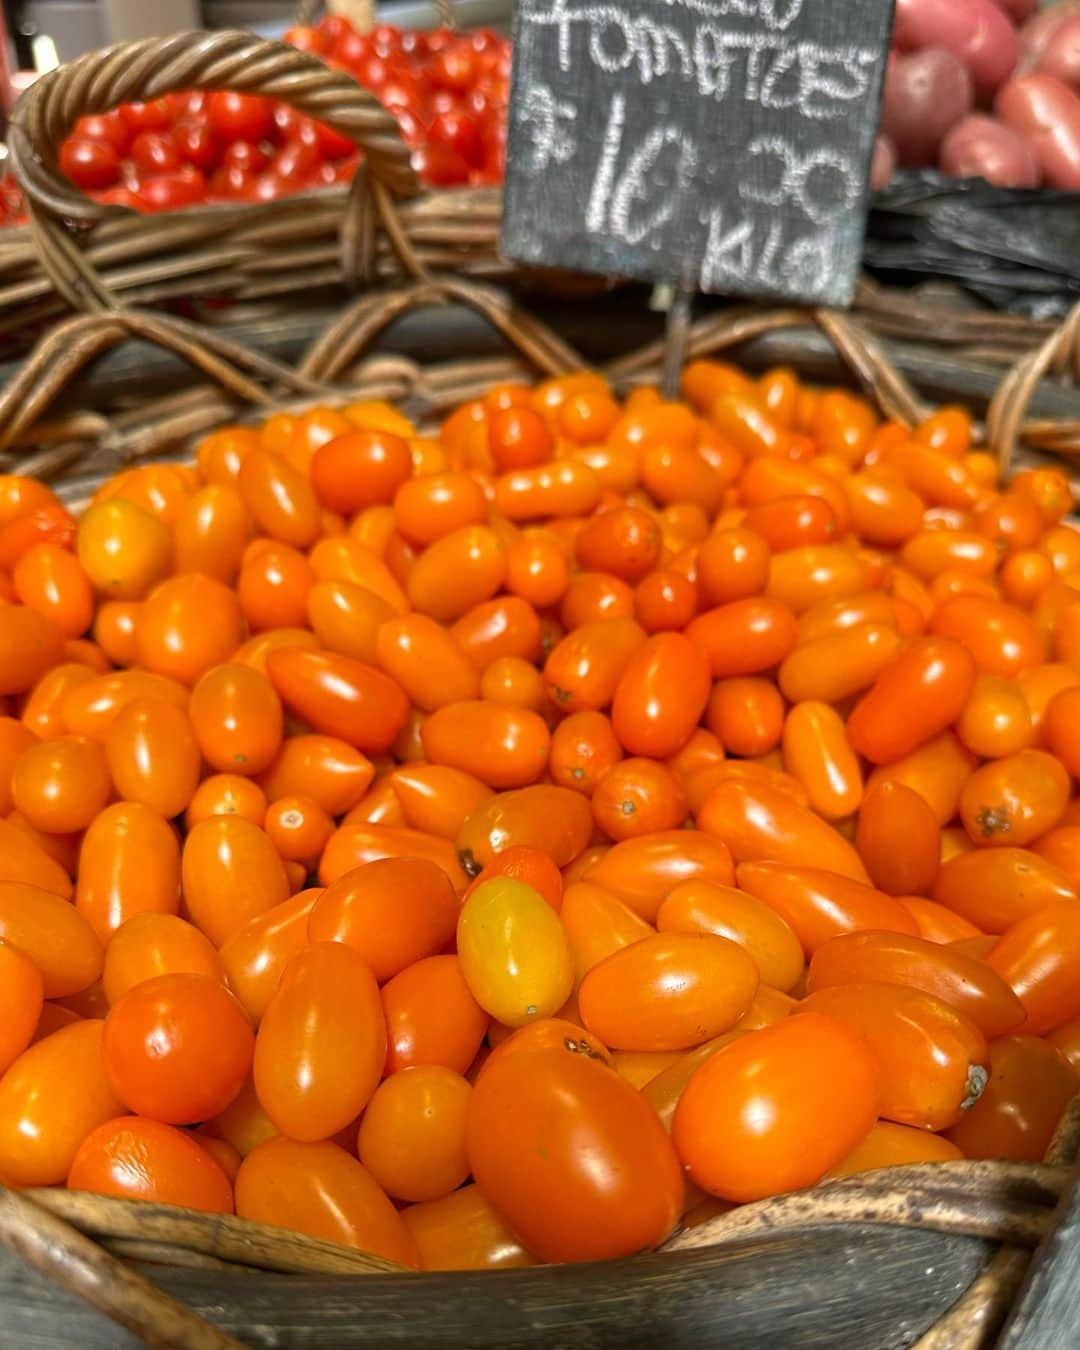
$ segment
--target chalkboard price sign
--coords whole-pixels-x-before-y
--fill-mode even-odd
[[[503,251],[520,262],[671,283],[683,289],[841,305],[852,301],[864,229],[866,190],[892,13],[892,0],[517,0],[503,235]]]

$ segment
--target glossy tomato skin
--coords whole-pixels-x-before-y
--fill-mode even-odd
[[[705,658],[684,635],[673,633],[659,633],[649,638],[631,659],[619,680],[612,706],[612,726],[620,742],[629,753],[660,758],[676,753],[688,739],[704,710],[709,691],[709,671]]]
[[[522,787],[536,780],[546,763],[550,742],[550,733],[543,719],[530,710],[476,701],[467,701],[440,708],[422,725],[421,739],[425,753],[431,762],[461,769],[496,789]]]
[[[240,664],[223,664],[208,671],[193,688],[189,708],[191,725],[201,753],[208,763],[217,771],[255,776],[267,769],[280,749],[283,737],[283,713],[280,698],[267,676]]]
[[[674,1151],[652,1109],[610,1069],[584,1057],[559,1050],[545,1050],[507,1057],[477,1080],[469,1113],[468,1148],[473,1175],[485,1196],[530,1253],[546,1261],[591,1260],[625,1255],[660,1244],[677,1221],[683,1198],[683,1184]]]
[[[221,961],[209,940],[193,925],[175,915],[141,911],[125,921],[108,942],[102,980],[106,999],[111,1006],[135,986],[160,975],[186,973],[203,974],[224,984],[225,978]]]
[[[953,857],[943,864],[934,884],[934,898],[969,920],[986,933],[1003,933],[1021,919],[1059,900],[1076,900],[1076,889],[1066,873],[1029,849],[1015,848],[978,849]]]
[[[268,768],[260,777],[260,784],[270,800],[294,794],[310,796],[332,816],[343,815],[358,803],[373,781],[375,771],[369,759],[353,746],[334,736],[302,735],[287,738]]]
[[[878,783],[865,797],[860,808],[855,840],[857,850],[875,885],[891,895],[924,895],[931,889],[938,870],[940,853],[939,828],[931,808],[918,794],[901,783],[886,781]]]
[[[880,675],[872,688],[857,704],[848,721],[848,736],[855,749],[876,764],[888,764],[900,759],[944,730],[960,713],[975,682],[975,665],[965,646],[949,638],[918,638]]]
[[[642,939],[606,958],[587,973],[578,990],[579,1007],[586,1026],[612,1048],[635,1050],[674,1050],[687,1048],[728,1031],[747,1011],[758,987],[758,969],[749,954],[737,944],[712,934],[665,933]]]
[[[271,1138],[253,1149],[245,1158],[236,1177],[236,1212],[242,1217],[282,1227],[381,1256],[409,1267],[418,1264],[414,1243],[392,1203],[361,1163],[331,1141],[311,1143],[283,1138]]]
[[[564,1005],[573,985],[573,967],[569,944],[559,917],[535,888],[510,878],[496,878],[479,885],[464,902],[457,923],[457,947],[461,969],[471,993],[482,1008],[503,1024],[516,1027],[553,1014]]]
[[[224,1109],[236,1097],[251,1065],[255,1039],[241,1006],[217,979],[204,975],[183,973],[159,976],[133,987],[116,1002],[106,1020],[103,1042],[105,1068],[115,1093],[133,1112],[171,1124],[188,1124],[208,1119]]]
[[[180,852],[175,830],[152,808],[137,802],[115,802],[100,813],[87,830],[82,843],[75,899],[76,907],[90,923],[102,943],[131,916],[143,913],[174,915],[179,909]]]
[[[72,996],[90,987],[100,977],[103,961],[102,946],[90,924],[65,898],[29,883],[0,881],[0,938],[22,951],[35,965],[43,977],[44,995],[48,999]]]
[[[67,1179],[68,1189],[176,1205],[208,1212],[233,1213],[232,1188],[221,1168],[190,1134],[154,1120],[130,1116],[108,1121],[86,1136],[75,1155]]]
[[[548,785],[536,785],[488,797],[464,822],[456,837],[457,847],[481,868],[487,867],[501,853],[515,846],[525,846],[545,854],[559,867],[567,866],[586,848],[593,834],[592,815],[587,802],[581,795],[566,788]]]
[[[987,963],[948,946],[903,933],[869,930],[835,937],[818,948],[808,969],[806,985],[808,993],[835,986],[871,981],[892,983],[930,993],[970,1019],[989,1040],[1019,1029],[1024,1013],[1023,1005],[1003,977]]]
[[[862,883],[868,880],[864,865],[853,847],[819,816],[772,787],[732,779],[722,783],[711,791],[697,813],[697,828],[724,841],[736,863],[764,860],[814,866],[842,874]]]
[[[710,933],[737,943],[747,951],[758,970],[762,983],[784,991],[793,987],[803,975],[805,963],[801,943],[788,923],[766,904],[737,888],[690,881],[675,887],[663,902],[656,916],[657,930],[662,933]]]
[[[252,917],[265,912],[288,898],[289,885],[282,864],[267,835],[250,821],[235,815],[218,815],[201,822],[187,834],[181,857],[181,878],[183,899],[192,918],[216,945],[221,945]]]
[[[671,1136],[680,1159],[692,1180],[707,1192],[739,1203],[812,1184],[845,1156],[868,1132],[877,1116],[879,1074],[871,1054],[854,1033],[831,1018],[809,1012],[739,1038],[708,1058],[691,1078],[675,1110]]]
[[[272,683],[286,705],[299,714],[317,731],[339,738],[363,752],[383,752],[389,747],[405,722],[409,704],[399,685],[378,669],[333,653],[289,649],[273,652],[267,659],[267,670]]]
[[[1071,787],[1070,775],[1056,758],[1045,751],[1024,750],[1015,755],[993,761],[975,771],[963,788],[960,800],[961,817],[970,837],[978,847],[1022,847],[1054,827],[1065,811]]]
[[[437,1200],[408,1206],[402,1213],[402,1218],[417,1245],[421,1270],[504,1269],[535,1265],[535,1261],[516,1240],[486,1200],[477,1185],[469,1184]]]
[[[466,1127],[472,1088],[465,1078],[442,1066],[418,1066],[402,1070],[380,1085],[363,1113],[357,1140],[358,1157],[388,1194],[397,1199],[416,1202],[437,1199],[452,1192],[468,1178],[470,1169],[466,1145]]]
[[[315,942],[290,961],[260,1023],[254,1059],[254,1079],[259,1101],[271,1119],[290,1138],[310,1142],[327,1139],[354,1120],[372,1096],[382,1074],[387,1048],[385,1019],[375,978],[361,956],[342,942]]]
[[[935,1131],[954,1125],[977,1099],[985,1084],[989,1059],[986,1041],[974,1023],[938,998],[919,989],[868,981],[819,990],[803,999],[797,1015],[809,1010],[839,1020],[864,1041],[879,1067],[879,1114],[886,1119]]]
[[[201,754],[187,712],[165,699],[134,699],[120,711],[110,726],[105,743],[108,766],[118,793],[128,801],[143,804],[166,819],[179,815],[189,802],[198,785],[201,769]]]
[[[190,687],[212,666],[229,659],[244,638],[239,602],[233,592],[220,582],[197,573],[168,579],[153,590],[140,609],[136,622],[136,645],[139,664],[148,671],[170,677]]]
[[[386,1072],[393,1073],[412,1065],[439,1064],[463,1074],[474,1061],[491,1019],[473,997],[456,955],[440,955],[423,959],[406,968],[382,987],[381,994],[387,1027],[388,1045]]]
[[[1021,919],[1005,932],[987,959],[988,966],[1001,975],[1018,997],[1027,1015],[1020,1031],[1044,1036],[1080,1013],[1080,906],[1070,902],[1048,906]]]
[[[358,952],[379,982],[386,981],[416,961],[439,953],[453,937],[458,917],[459,903],[446,873],[432,861],[419,858],[385,858],[347,872],[328,886],[314,905],[308,923],[309,941],[344,943]]]
[[[680,830],[672,830],[635,838],[616,845],[587,868],[584,880],[611,891],[647,922],[654,920],[661,904],[670,891],[679,883],[696,880],[730,886],[735,880],[731,853],[723,842],[703,833]]]
[[[308,945],[308,920],[315,902],[322,893],[322,888],[310,888],[300,892],[247,922],[221,946],[220,964],[226,974],[229,986],[254,1023],[259,1023],[277,990],[284,970],[290,960]]]
[[[0,940],[0,981],[5,991],[5,1020],[0,1029],[0,1076],[27,1047],[34,1037],[41,1015],[44,997],[44,982],[40,972],[28,956],[10,943]]]
[[[610,617],[582,624],[561,640],[548,657],[544,667],[544,679],[548,695],[558,710],[569,713],[606,708],[610,704],[625,670],[634,655],[646,640],[645,630],[630,617]]]
[[[20,1186],[58,1185],[64,1181],[81,1142],[95,1128],[124,1110],[108,1082],[102,1057],[103,1021],[89,1018],[66,1026],[37,1042],[17,1058],[0,1080],[0,1172],[8,1182]]]
[[[561,917],[573,960],[575,979],[578,985],[588,972],[611,955],[625,947],[654,935],[654,929],[613,893],[589,882],[573,882],[566,888],[561,911]]]
[[[1080,1079],[1062,1055],[1049,1042],[1029,1035],[1013,1035],[997,1039],[990,1045],[990,1076],[981,1097],[947,1135],[969,1158],[1006,1159],[1041,1162],[1064,1110],[1080,1086]]]

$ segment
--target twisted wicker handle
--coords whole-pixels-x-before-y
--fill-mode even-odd
[[[58,171],[60,146],[80,116],[99,113],[126,102],[151,100],[169,93],[201,89],[228,89],[272,97],[326,123],[350,138],[366,155],[366,165],[356,190],[368,194],[375,211],[394,238],[392,198],[416,193],[417,181],[395,119],[367,90],[306,52],[240,31],[188,32],[120,44],[88,54],[42,77],[25,92],[13,111],[8,141],[13,171],[24,192],[31,226],[45,267],[70,304],[79,309],[117,308],[120,304],[71,236],[63,221],[95,221],[128,209],[91,201]]]

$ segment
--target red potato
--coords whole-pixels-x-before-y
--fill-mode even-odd
[[[900,162],[911,167],[935,162],[942,138],[948,130],[971,109],[973,96],[972,79],[964,63],[950,52],[937,48],[908,54],[891,52],[886,68],[882,106],[881,129],[894,145]]]
[[[1056,30],[1035,66],[1036,72],[1056,77],[1075,91],[1080,89],[1080,15],[1064,20]]]
[[[1049,75],[1033,74],[1013,79],[1000,91],[995,106],[998,117],[1030,145],[1047,186],[1066,190],[1080,188],[1080,99],[1062,82]]]
[[[876,137],[870,170],[870,188],[876,190],[886,187],[891,179],[897,167],[897,157],[896,150],[891,140],[882,132]]]
[[[988,99],[1014,70],[1019,54],[1019,41],[1015,31],[1002,9],[992,0],[896,0],[893,41],[901,50],[916,51],[926,48],[943,48],[961,60],[970,72],[978,99]]]
[[[1080,16],[1080,0],[1064,0],[1059,3],[1032,16],[1024,25],[1020,32],[1020,57],[1018,68],[1019,72],[1027,72],[1035,67],[1061,27],[1071,19]]]
[[[1027,188],[1039,186],[1040,174],[1033,152],[1025,140],[1009,127],[992,116],[976,113],[963,118],[948,133],[941,144],[940,169],[946,174],[959,178],[980,177],[997,186],[1011,188]]]

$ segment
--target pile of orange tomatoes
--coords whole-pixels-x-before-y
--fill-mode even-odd
[[[648,1248],[721,1209],[887,1163],[973,1158],[1040,1159],[1080,1078],[1080,546],[1068,477],[1057,468],[1026,469],[1004,486],[961,409],[944,409],[913,429],[880,418],[862,397],[703,359],[686,367],[677,403],[644,386],[621,401],[596,373],[496,387],[426,431],[381,402],[288,413],[208,435],[191,465],[155,464],[120,472],[75,519],[45,485],[12,475],[0,482],[0,1178],[16,1187],[61,1186],[237,1214],[347,1244],[420,1268],[475,1268],[613,1257]]]

